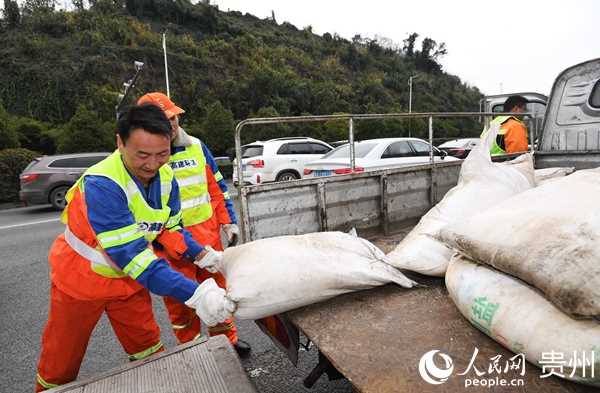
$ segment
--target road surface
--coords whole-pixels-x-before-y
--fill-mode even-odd
[[[0,347],[4,350],[1,357],[0,392],[20,393],[33,391],[42,330],[47,317],[49,285],[47,257],[48,251],[56,236],[65,229],[59,218],[59,213],[46,206],[0,210],[0,314]],[[238,321],[239,336],[251,344],[253,349],[252,356],[243,361],[243,365],[260,392],[353,392],[350,383],[344,380],[330,382],[323,376],[311,390],[302,387],[302,381],[316,364],[317,355],[314,350],[300,353],[299,368],[295,368],[258,328],[252,321]],[[113,333],[107,320],[104,316],[94,331],[78,378],[85,378],[120,365],[128,361]],[[168,347],[176,346],[161,299],[154,296],[155,315],[162,329],[162,341]]]

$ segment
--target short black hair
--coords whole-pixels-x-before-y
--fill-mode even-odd
[[[135,105],[128,108],[119,114],[117,125],[117,131],[124,145],[130,136],[130,132],[135,129],[140,128],[150,133],[154,134],[163,135],[169,139],[171,136],[171,125],[164,113],[162,109],[157,106],[151,104]]]
[[[519,107],[525,107],[528,102],[527,99],[522,96],[518,95],[513,95],[508,97],[506,101],[504,102],[503,109],[504,112],[511,112],[512,108],[516,106]]]

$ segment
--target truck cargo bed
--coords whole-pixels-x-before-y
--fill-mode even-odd
[[[392,285],[340,296],[329,301],[307,307],[288,313],[289,318],[319,349],[325,356],[353,385],[359,392],[452,392],[465,390],[465,378],[476,377],[473,371],[463,376],[456,375],[467,369],[476,347],[478,351],[475,364],[479,370],[486,370],[491,362],[490,358],[501,354],[502,364],[514,355],[471,325],[460,313],[448,295],[443,279],[415,275],[411,277],[428,286],[408,290]],[[555,377],[540,378],[541,370],[528,362],[524,376],[511,372],[498,376],[510,380],[521,377],[524,381],[524,387],[494,387],[493,391],[562,392],[577,392],[598,391],[593,388],[569,382]],[[439,385],[433,385],[424,381],[419,374],[419,363],[421,356],[432,350],[441,350],[453,359],[454,373],[447,381]],[[408,229],[397,235],[372,239],[384,252],[389,252],[408,231]],[[489,387],[468,387],[467,391],[490,391]]]

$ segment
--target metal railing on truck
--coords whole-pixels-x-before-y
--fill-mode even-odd
[[[235,145],[238,180],[238,193],[240,200],[240,222],[243,242],[274,236],[301,234],[322,231],[347,230],[353,227],[365,230],[378,229],[388,234],[395,228],[412,223],[440,201],[448,190],[456,185],[462,161],[436,163],[434,159],[433,143],[434,131],[433,122],[435,118],[484,117],[487,128],[492,117],[502,115],[533,116],[529,113],[466,112],[442,113],[438,112],[414,113],[365,114],[349,114],[261,118],[246,119],[237,124],[235,131]],[[243,128],[250,125],[317,122],[324,122],[332,120],[348,120],[348,133],[350,164],[353,173],[355,168],[354,121],[409,118],[428,118],[429,164],[391,168],[352,174],[249,186],[243,184],[241,133]],[[537,133],[535,129],[529,131],[530,135],[535,138]]]

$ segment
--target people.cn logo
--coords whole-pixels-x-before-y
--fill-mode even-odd
[[[422,356],[419,363],[419,373],[424,380],[430,384],[437,385],[442,384],[448,380],[454,369],[452,358],[448,355],[437,350],[431,350]],[[438,367],[435,363],[434,359],[437,354],[443,360],[444,364],[443,368]]]

